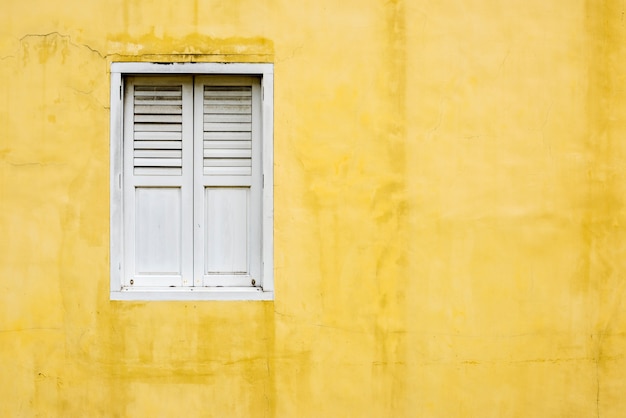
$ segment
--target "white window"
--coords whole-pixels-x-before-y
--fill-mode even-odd
[[[273,64],[180,64],[112,63],[111,71],[111,300],[191,300],[210,299],[273,300]]]

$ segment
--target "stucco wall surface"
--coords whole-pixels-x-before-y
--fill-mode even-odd
[[[622,417],[626,408],[625,226],[626,167],[625,4],[616,0],[469,0],[249,1],[151,0],[27,1],[4,0],[0,24],[0,416],[128,417]],[[160,61],[273,62],[275,66],[275,302],[111,302],[109,298],[109,67],[113,61]]]

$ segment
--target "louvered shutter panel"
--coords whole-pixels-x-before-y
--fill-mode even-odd
[[[134,287],[149,286],[175,286],[192,285],[193,247],[193,94],[191,77],[154,78],[150,77],[131,77],[126,80],[124,142],[124,181],[126,264],[125,285]]]
[[[260,283],[261,194],[262,190],[260,124],[260,84],[258,79],[250,77],[206,77],[196,77],[195,90],[195,148],[203,150],[195,156],[195,223],[197,227],[195,243],[195,277],[200,279],[203,286],[248,286]]]
[[[232,86],[204,85],[203,124],[203,171],[205,175],[245,175],[250,176],[252,172],[252,149],[251,145],[252,135],[252,86]]]
[[[133,93],[134,124],[133,143],[134,151],[133,172],[137,175],[182,175],[182,85],[135,85]]]

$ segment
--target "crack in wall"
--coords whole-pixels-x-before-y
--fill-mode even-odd
[[[35,166],[39,167],[52,166],[62,166],[66,164],[62,163],[50,163],[34,161],[35,162],[14,162],[6,160],[2,162],[9,165],[10,165],[14,167],[20,167]]]
[[[46,38],[54,36],[67,40],[68,44],[78,48],[83,47],[100,56],[100,58],[104,59],[114,54],[103,54],[98,50],[92,47],[87,44],[81,44],[73,42],[70,35],[63,34],[57,31],[47,33],[43,34],[27,34],[18,39],[21,45],[23,42],[31,38]]]
[[[232,57],[259,57],[261,61],[271,61],[273,54],[260,52],[243,52],[237,51],[236,53],[224,52],[170,52],[158,53],[154,52],[129,54],[116,52],[104,53],[100,50],[86,43],[78,43],[74,41],[70,35],[55,31],[45,33],[29,33],[19,38],[20,45],[32,38],[44,38],[57,37],[66,40],[69,45],[78,48],[85,48],[104,60],[115,59],[132,61],[140,58],[166,61],[172,61],[171,57],[176,57],[176,60],[183,62],[191,62],[202,61],[201,57],[222,57],[224,61],[233,61]],[[16,55],[7,55],[0,57],[0,60],[12,58],[17,58]],[[242,39],[242,44],[246,45],[246,40]]]

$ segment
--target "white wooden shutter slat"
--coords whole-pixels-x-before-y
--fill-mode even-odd
[[[209,105],[216,104],[222,104],[245,105],[250,103],[251,97],[250,95],[240,94],[236,94],[235,95],[236,91],[228,92],[230,91],[216,91],[206,90],[204,96],[205,104]],[[229,89],[233,88],[232,86],[228,86]]]
[[[135,123],[135,132],[150,132],[154,131],[161,132],[181,132],[182,130],[181,123],[174,123],[170,124],[164,123]]]
[[[205,114],[207,113],[216,114],[225,113],[230,114],[247,113],[251,113],[251,106],[243,104],[207,104],[210,102],[206,101],[204,106],[204,110]]]
[[[204,132],[203,139],[208,140],[243,140],[250,141],[252,138],[251,132]]]
[[[139,105],[143,106],[154,105],[174,105],[181,106],[183,101],[177,98],[164,97],[160,98],[148,97],[139,97],[135,96],[135,102]]]
[[[156,114],[135,114],[135,122],[163,123],[165,122],[170,123],[182,123],[182,115],[178,115],[164,114],[160,115]]]
[[[240,97],[228,98],[224,97],[214,98],[209,98],[205,97],[204,105],[207,106],[249,106],[250,98],[244,97]]]
[[[204,123],[205,132],[228,132],[232,131],[237,132],[247,132],[251,131],[251,123]]]
[[[251,90],[245,86],[207,86],[204,91],[204,97],[207,99],[213,99],[223,97],[240,97],[251,98],[252,94]]]
[[[183,121],[182,106],[182,87],[173,85],[136,85],[134,91],[133,109],[134,119],[133,123],[134,139],[133,167],[135,175],[182,175],[182,125]]]
[[[157,132],[151,131],[153,132],[135,132],[134,137],[135,140],[178,140],[178,141],[182,140],[182,132]]]
[[[134,166],[137,167],[143,166],[146,167],[180,167],[182,164],[182,158],[134,158]]]
[[[134,153],[135,158],[182,158],[182,150],[166,150],[140,149],[136,149]]]
[[[206,167],[246,167],[251,166],[251,162],[249,158],[205,158],[204,165]]]
[[[158,89],[153,86],[136,86],[134,92],[135,98],[156,98],[154,97],[162,98],[173,97],[179,99],[181,98],[180,90],[175,86],[158,86]]]
[[[168,103],[164,103],[161,105],[143,105],[141,101],[136,101],[134,111],[135,114],[180,114],[182,111],[182,105],[169,105]]]
[[[230,123],[251,123],[251,114],[241,114],[211,113],[205,113],[204,118],[204,122],[223,123],[223,122]]]
[[[179,167],[135,167],[134,172],[135,175],[148,176],[180,176],[182,173],[182,169]]]
[[[203,174],[206,175],[232,176],[249,176],[253,173],[251,167],[243,167],[231,166],[227,167],[221,166],[215,166],[209,167],[205,166],[203,169]]]
[[[246,159],[251,158],[252,154],[251,149],[228,149],[224,148],[210,149],[205,148],[204,153],[204,157],[213,158],[222,158],[220,159],[229,158],[239,158]]]
[[[154,149],[158,150],[177,149],[182,149],[182,141],[134,141],[133,145],[135,150],[144,149]]]
[[[252,141],[225,141],[211,140],[209,141],[204,141],[203,145],[205,150],[215,148],[230,148],[228,149],[242,148],[251,149]]]

